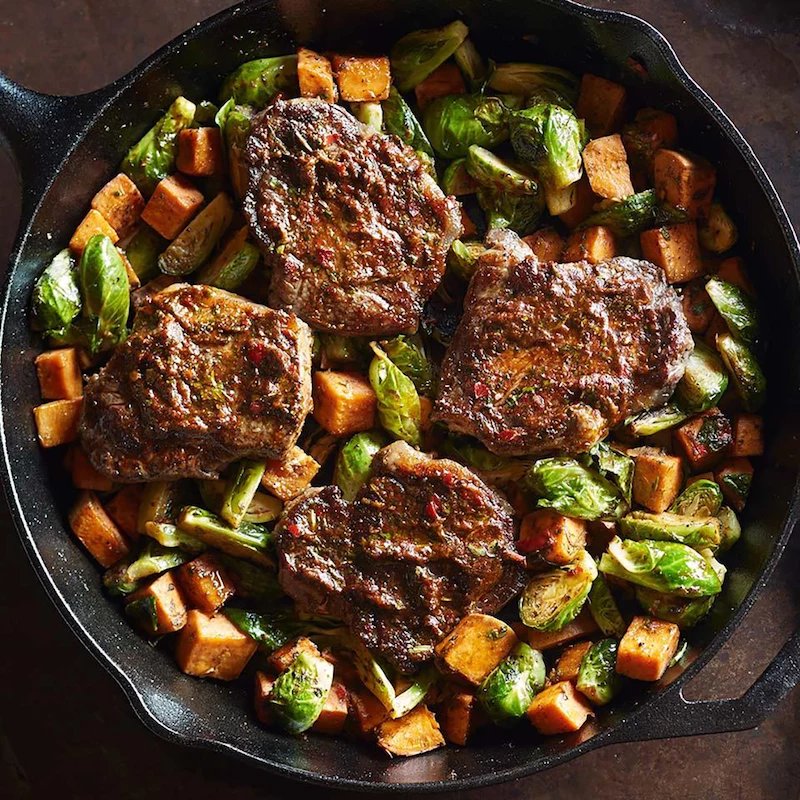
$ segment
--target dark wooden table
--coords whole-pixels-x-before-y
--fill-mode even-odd
[[[221,757],[168,745],[147,732],[139,723],[114,682],[72,636],[40,588],[2,508],[0,515],[0,736],[0,798],[136,799],[289,797],[301,790],[320,797],[333,794],[309,791]],[[631,11],[654,23],[671,41],[691,74],[709,91],[742,130],[771,174],[796,226],[800,226],[800,13],[797,0],[593,0],[594,5]],[[641,799],[800,798],[800,762],[796,744],[800,731],[800,692],[795,691],[780,710],[757,731],[607,748],[533,778],[462,796],[475,799],[538,797],[554,800],[563,798],[632,796]],[[92,90],[120,76],[158,47],[194,23],[231,4],[223,0],[0,0],[0,68],[13,78],[39,91],[68,94]],[[691,697],[736,697],[752,683],[800,620],[800,539],[796,536],[773,580],[739,631],[688,690]],[[11,160],[0,151],[0,265],[6,261],[18,219],[19,201]]]

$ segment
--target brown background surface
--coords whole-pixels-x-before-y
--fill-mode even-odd
[[[114,682],[75,640],[47,599],[25,558],[4,509],[0,512],[0,798],[112,798],[122,800],[184,797],[235,800],[257,797],[282,798],[301,792],[317,796],[337,796],[291,784],[216,755],[183,749],[158,740],[140,725]],[[652,22],[669,38],[686,67],[740,127],[773,178],[796,227],[800,225],[800,4],[795,0],[594,0],[593,5],[633,12]],[[800,798],[800,691],[795,691],[778,712],[757,731],[610,747],[530,779],[461,795],[466,799],[611,797],[622,796],[650,799],[695,798]],[[219,0],[0,0],[0,71],[38,91],[67,94],[88,91],[117,78],[185,28],[231,4]],[[692,684],[687,694],[699,698],[738,696],[754,681],[800,619],[800,541],[796,535],[769,587],[730,642]],[[19,197],[11,160],[0,151],[0,265],[7,261],[19,213]]]

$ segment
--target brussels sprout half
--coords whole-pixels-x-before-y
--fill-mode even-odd
[[[63,336],[74,319],[81,313],[81,297],[77,282],[74,259],[69,249],[65,249],[58,253],[37,280],[34,286],[32,301],[33,321],[35,329],[42,331],[43,336]]]
[[[694,517],[665,512],[657,514],[641,511],[635,511],[619,520],[623,538],[640,541],[645,540],[676,542],[698,549],[710,548],[715,551],[718,547],[721,538],[719,521],[714,517]]]
[[[618,642],[614,639],[604,639],[593,644],[584,656],[581,662],[575,687],[596,706],[605,705],[611,701],[621,688],[622,678],[616,671],[616,659],[618,647]]]
[[[257,109],[264,108],[279,93],[298,95],[297,70],[297,55],[289,55],[258,59],[243,63],[224,81],[220,96],[220,103],[225,103],[231,99],[237,104],[250,105]]]
[[[524,168],[503,160],[490,151],[478,145],[472,145],[468,151],[466,159],[466,169],[470,176],[479,184],[501,192],[508,192],[514,194],[534,195],[538,193],[539,186],[536,176],[528,172]]]
[[[717,554],[722,554],[726,552],[738,541],[741,536],[742,530],[738,519],[734,511],[728,505],[724,505],[719,509],[718,516],[721,528],[721,539]]]
[[[216,548],[233,556],[243,558],[261,566],[275,566],[271,553],[271,534],[265,527],[252,523],[242,522],[237,529],[229,525],[220,517],[204,509],[194,506],[187,506],[182,509],[177,520],[178,527],[193,535],[210,546]]]
[[[683,375],[676,388],[673,398],[680,408],[693,413],[705,411],[714,406],[723,395],[728,385],[728,375],[718,354],[701,342],[696,341]]]
[[[676,624],[682,628],[692,627],[707,615],[716,599],[716,595],[698,598],[689,598],[660,592],[641,586],[636,586],[636,599],[644,610],[651,616]]]
[[[674,404],[669,404],[660,408],[642,412],[627,419],[624,424],[624,430],[629,434],[637,438],[649,436],[674,427],[687,419],[691,415]]]
[[[717,348],[730,375],[735,389],[747,411],[754,412],[759,410],[764,404],[766,397],[766,379],[754,354],[747,346],[729,334],[723,334],[717,337]]]
[[[491,720],[497,723],[516,720],[524,716],[533,699],[544,687],[546,676],[545,664],[541,653],[523,642],[519,642],[512,651],[481,683],[477,694],[480,704]]]
[[[469,281],[474,273],[479,258],[488,249],[480,242],[465,242],[455,239],[447,256],[447,266],[454,274],[463,280]]]
[[[623,636],[627,628],[627,624],[621,614],[613,595],[603,574],[599,572],[591,587],[588,597],[588,604],[591,615],[605,636],[614,636],[619,639]]]
[[[511,62],[490,65],[490,74],[488,86],[495,91],[528,97],[543,89],[550,89],[564,96],[571,101],[577,97],[578,79],[576,75],[566,70],[550,66],[531,63]]]
[[[747,345],[752,346],[758,337],[758,314],[756,304],[752,297],[737,285],[715,278],[710,278],[706,284],[706,291],[715,307],[726,323],[732,334]]]
[[[333,665],[321,657],[304,651],[297,655],[289,667],[281,673],[275,681],[268,698],[269,707],[276,715],[286,731],[293,734],[299,734],[309,729],[320,715],[331,688],[334,671]]]
[[[689,485],[676,499],[667,511],[676,514],[694,517],[709,517],[716,516],[722,504],[723,498],[719,485],[714,481],[706,479],[700,479]]]
[[[594,560],[586,551],[582,551],[575,562],[564,567],[537,574],[531,578],[519,599],[519,612],[521,621],[527,626],[543,632],[558,631],[574,620],[584,605],[594,580],[598,573]]]
[[[655,190],[649,189],[632,195],[618,201],[610,201],[601,209],[590,215],[579,227],[581,229],[593,226],[602,225],[610,228],[618,238],[625,238],[635,235],[654,225],[658,203]]]
[[[421,443],[421,410],[419,396],[414,384],[374,341],[371,346],[375,355],[369,369],[369,379],[377,398],[378,416],[381,426],[395,438],[404,440],[415,446]]]
[[[440,28],[419,30],[409,33],[396,42],[390,51],[391,70],[394,82],[399,92],[404,93],[412,89],[449,58],[453,55],[468,36],[469,29],[463,22],[457,20]]]
[[[387,438],[383,433],[376,431],[366,431],[355,434],[343,445],[339,451],[334,468],[333,481],[340,489],[344,498],[348,501],[352,501],[369,475],[373,458],[378,451],[388,443]]]

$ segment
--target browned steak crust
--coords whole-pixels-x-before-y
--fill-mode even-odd
[[[561,451],[584,452],[630,414],[662,404],[672,394],[694,345],[677,294],[666,282],[663,271],[649,262],[618,257],[597,265],[582,262],[567,264],[541,263],[515,234],[506,231],[490,233],[491,249],[481,258],[464,303],[465,312],[442,365],[440,389],[432,418],[452,429],[478,437],[493,452],[515,455]]]
[[[114,352],[109,363],[87,383],[80,433],[83,446],[96,469],[118,481],[145,481],[186,477],[216,477],[221,469],[242,456],[278,458],[295,443],[311,405],[310,367],[312,342],[310,329],[294,315],[258,305],[228,292],[202,285],[177,284],[144,300],[136,315],[133,332]]]
[[[446,253],[462,228],[455,198],[445,197],[414,152],[397,138],[373,132],[340,106],[315,99],[303,98],[275,102],[254,119],[246,150],[250,170],[249,185],[243,205],[254,237],[258,240],[272,269],[271,305],[295,312],[315,329],[365,335],[391,334],[416,330],[423,303],[435,290],[444,272]]]
[[[287,508],[275,531],[279,557],[281,585],[303,610],[330,613],[345,620],[364,645],[385,657],[400,670],[408,673],[433,656],[433,646],[470,612],[495,613],[522,589],[524,581],[523,557],[515,550],[513,512],[508,503],[467,468],[447,459],[434,459],[398,441],[380,451],[373,462],[372,474],[351,506],[345,502],[336,486],[310,490]]]

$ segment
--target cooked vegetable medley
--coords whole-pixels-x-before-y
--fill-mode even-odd
[[[744,260],[735,254],[737,227],[716,193],[716,166],[682,147],[678,120],[665,109],[631,108],[625,87],[601,77],[534,63],[494,63],[476,49],[463,22],[404,35],[385,56],[324,54],[309,50],[246,62],[225,80],[216,98],[177,98],[122,158],[120,173],[99,190],[66,248],[54,254],[33,289],[31,323],[48,348],[35,360],[43,402],[33,410],[41,446],[60,447],[77,496],[68,514],[72,532],[104,570],[102,585],[140,633],[161,647],[168,636],[179,668],[193,677],[255,684],[255,715],[269,728],[369,739],[390,755],[409,756],[527,723],[542,735],[569,734],[638,681],[659,681],[685,650],[685,630],[702,623],[724,586],[724,556],[736,543],[763,437],[766,380],[759,364],[764,330]]]

